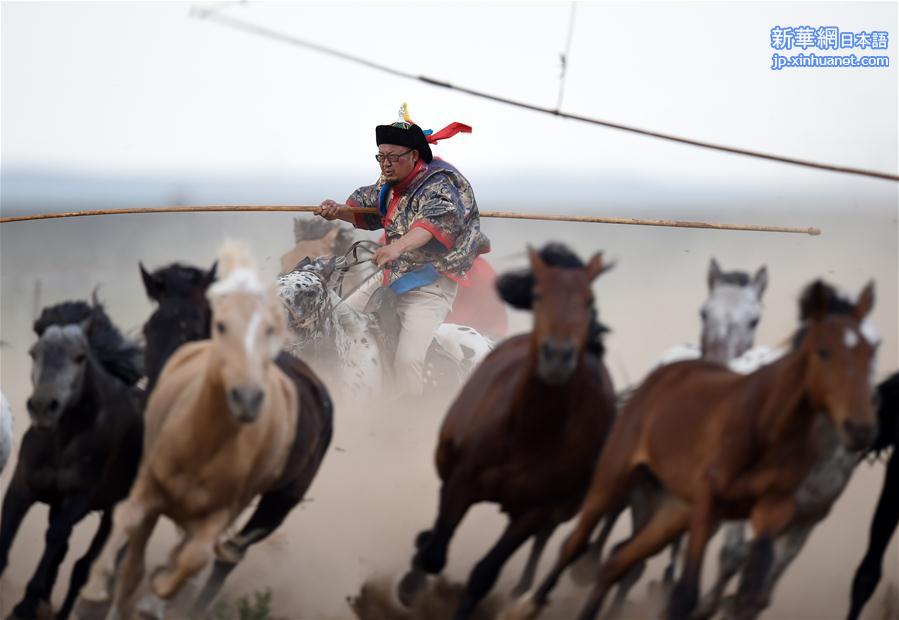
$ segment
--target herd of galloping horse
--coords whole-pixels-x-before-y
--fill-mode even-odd
[[[496,502],[509,517],[505,530],[471,572],[454,618],[468,619],[494,585],[506,560],[529,540],[531,553],[504,618],[536,618],[567,568],[577,582],[591,585],[580,618],[596,618],[614,585],[613,616],[649,558],[671,545],[672,559],[663,579],[670,588],[668,618],[756,618],[770,602],[778,579],[840,495],[857,464],[868,455],[890,454],[884,484],[871,526],[870,543],[851,587],[850,619],[857,618],[878,583],[886,549],[899,518],[899,372],[875,386],[876,335],[867,319],[875,301],[871,283],[852,301],[819,279],[806,286],[799,298],[797,328],[787,348],[769,351],[753,345],[768,273],[725,272],[711,261],[700,346],[670,354],[637,387],[616,394],[604,361],[603,332],[591,283],[609,268],[598,253],[585,262],[563,244],[528,250],[530,267],[500,275],[495,285],[505,303],[533,313],[532,331],[505,339],[478,356],[451,404],[437,437],[436,464],[441,484],[438,513],[432,528],[417,534],[411,565],[396,587],[398,601],[410,607],[445,567],[451,538],[471,505]],[[316,273],[314,281],[328,289],[335,263],[309,257],[273,283],[262,280],[244,246],[226,243],[211,270],[175,264],[150,272],[139,266],[146,292],[156,305],[139,345],[123,336],[98,301],[71,301],[44,308],[34,325],[29,418],[0,516],[0,576],[5,571],[15,534],[32,504],[50,505],[44,550],[13,618],[36,618],[47,606],[74,527],[91,512],[100,511],[100,523],[84,555],[75,563],[58,618],[68,618],[80,597],[77,616],[160,617],[187,580],[212,566],[187,615],[201,618],[249,548],[275,531],[302,499],[319,470],[330,445],[335,406],[312,361],[298,358],[293,321],[313,330],[308,301],[296,307],[298,272]],[[144,586],[146,545],[161,515],[176,523],[182,538]],[[726,530],[716,585],[700,597],[700,574],[708,542],[722,524]],[[539,557],[556,527],[577,517],[548,575],[536,582]],[[602,551],[618,515],[631,511],[633,534],[606,555]],[[241,529],[231,529],[241,513],[259,499]],[[730,579],[741,576],[735,594],[724,597]],[[339,293],[315,290],[322,304]]]

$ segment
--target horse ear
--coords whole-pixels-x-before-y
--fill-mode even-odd
[[[164,289],[164,284],[160,279],[147,271],[140,260],[139,262],[139,266],[145,290],[149,298],[158,301]]]
[[[716,259],[712,257],[710,263],[707,277],[709,290],[713,290],[716,281],[721,277],[722,271]]]
[[[764,265],[759,268],[754,277],[752,284],[756,291],[756,295],[759,300],[762,296],[768,285],[768,278],[767,269]]]
[[[534,275],[542,274],[545,269],[546,265],[538,251],[531,246],[529,244],[527,248],[530,264]]]
[[[217,266],[218,262],[217,260],[213,262],[211,267],[204,275],[202,279],[202,283],[204,288],[208,288],[216,279]]]
[[[586,273],[589,280],[592,281],[597,277],[605,270],[602,252],[596,252],[590,260],[586,267]]]
[[[853,312],[854,316],[860,321],[864,319],[869,313],[873,307],[875,299],[874,288],[874,283],[872,279],[866,286],[861,293],[858,300],[855,305]]]

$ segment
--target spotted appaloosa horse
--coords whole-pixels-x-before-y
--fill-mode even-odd
[[[280,352],[286,326],[280,302],[274,289],[263,284],[251,268],[245,251],[228,245],[222,252],[226,278],[210,288],[213,332],[211,340],[195,341],[179,348],[165,366],[148,403],[145,457],[129,499],[116,514],[116,538],[126,537],[129,543],[115,586],[114,604],[118,615],[130,617],[135,603],[135,589],[142,577],[144,547],[159,515],[170,516],[184,532],[184,541],[173,551],[169,566],[155,573],[152,580],[153,594],[164,600],[173,596],[188,577],[203,568],[214,555],[217,559],[210,578],[191,615],[199,615],[250,546],[270,534],[300,500],[318,469],[331,437],[331,405],[320,383],[318,398],[309,398],[310,371],[300,361]],[[90,603],[108,600],[108,586],[118,545],[109,544],[100,558],[82,595]],[[261,494],[260,502],[241,532],[224,541],[218,538],[250,501]]]
[[[367,312],[358,312],[343,302],[334,290],[335,262],[320,259],[315,261],[304,261],[278,279],[279,293],[287,310],[290,335],[287,341],[287,350],[305,359],[342,389],[352,402],[366,402],[384,390],[391,377],[390,342],[400,325],[386,326],[384,318],[398,320],[395,312],[381,312],[380,316]],[[438,368],[447,368],[443,381],[433,380],[445,387],[456,388],[492,348],[492,343],[469,326],[444,324],[437,329],[426,360],[425,379],[432,377]],[[385,289],[381,293],[388,299],[393,292]]]
[[[756,610],[773,556],[773,540],[787,528],[796,514],[796,493],[814,464],[817,449],[813,427],[820,414],[827,414],[850,449],[864,448],[874,436],[875,420],[870,398],[869,373],[875,348],[861,335],[861,323],[873,305],[873,285],[866,286],[850,314],[830,312],[833,289],[818,281],[806,288],[800,306],[809,319],[797,333],[791,353],[749,375],[739,375],[720,365],[700,360],[672,364],[656,369],[636,391],[618,418],[597,464],[591,488],[582,506],[578,523],[564,543],[555,566],[533,595],[517,604],[506,617],[536,617],[565,568],[585,550],[589,536],[603,514],[626,500],[628,491],[640,478],[651,475],[670,493],[648,523],[603,565],[580,619],[595,618],[610,587],[636,563],[655,553],[688,528],[690,532],[683,574],[672,595],[667,617],[688,619],[698,598],[700,572],[706,545],[719,520],[750,517],[756,535],[738,595],[737,608]]]
[[[358,260],[362,257],[354,247],[361,244],[372,244],[362,231],[355,230],[346,223],[337,221],[331,222],[318,218],[299,217],[294,219],[294,233],[296,245],[281,257],[281,273],[290,273],[305,257],[314,262],[318,258],[344,257],[349,259],[353,253],[352,268],[344,271],[334,286],[336,293],[344,299],[377,270],[372,262]],[[451,310],[444,322],[469,326],[493,340],[501,339],[507,335],[508,327],[507,312],[494,287],[496,274],[484,257],[478,256],[459,288]]]
[[[591,283],[603,270],[602,256],[597,253],[585,267],[575,256],[578,266],[565,268],[546,264],[540,253],[530,249],[533,288],[525,293],[534,313],[533,332],[506,340],[481,363],[451,406],[440,431],[436,453],[437,470],[442,482],[438,514],[433,528],[418,535],[411,568],[400,584],[400,599],[408,604],[426,583],[426,575],[440,573],[446,564],[449,541],[470,506],[480,502],[497,502],[510,520],[501,537],[472,571],[464,597],[456,613],[457,620],[469,618],[480,601],[493,586],[505,561],[528,539],[551,531],[575,513],[614,415],[614,389],[601,358],[588,350],[595,311]]]
[[[33,391],[27,402],[31,425],[23,437],[13,478],[4,498],[0,523],[0,575],[5,571],[12,542],[22,521],[34,502],[48,503],[50,509],[45,548],[23,598],[13,609],[13,617],[25,619],[37,618],[39,605],[48,605],[59,568],[67,553],[68,541],[74,527],[92,511],[101,511],[100,524],[84,556],[75,563],[64,602],[56,617],[67,618],[91,566],[110,533],[113,507],[127,495],[137,469],[141,453],[142,419],[140,414],[142,397],[135,386],[142,373],[140,348],[123,337],[95,298],[93,305],[82,302],[68,302],[45,308],[33,327],[39,338],[30,351],[33,360],[32,375]]]
[[[858,568],[852,584],[851,604],[848,616],[849,620],[857,620],[864,606],[873,593],[880,580],[884,555],[891,539],[899,524],[899,373],[895,373],[878,386],[878,407],[879,433],[871,449],[872,454],[892,448],[880,497],[870,526],[869,545],[864,557]]]

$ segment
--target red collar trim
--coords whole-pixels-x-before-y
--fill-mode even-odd
[[[417,163],[410,173],[400,181],[394,184],[391,189],[393,190],[394,194],[404,194],[413,181],[428,165],[420,158]]]

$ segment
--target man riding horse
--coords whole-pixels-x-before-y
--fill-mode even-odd
[[[358,188],[347,200],[345,206],[329,199],[322,202],[318,214],[329,220],[339,218],[367,231],[384,228],[386,243],[373,254],[372,261],[382,270],[361,285],[345,302],[361,312],[379,287],[388,287],[398,295],[398,313],[401,326],[394,363],[397,391],[406,395],[421,395],[425,358],[435,332],[451,310],[460,283],[464,286],[470,269],[478,255],[489,250],[489,240],[481,233],[479,213],[471,186],[455,167],[432,156],[430,145],[461,132],[470,132],[472,128],[455,122],[437,133],[425,132],[409,119],[404,103],[397,123],[376,126],[377,156],[382,175],[375,184]],[[378,208],[378,214],[352,213],[356,208]]]

